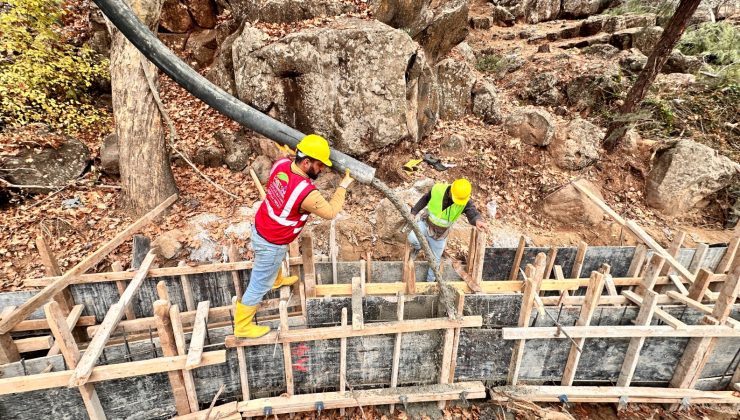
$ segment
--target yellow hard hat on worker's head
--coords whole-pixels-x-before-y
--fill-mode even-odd
[[[451,186],[451,195],[454,203],[460,205],[465,205],[468,201],[471,195],[472,187],[470,183],[467,179],[462,178],[454,181]]]
[[[308,134],[297,144],[297,150],[311,158],[318,160],[325,164],[326,166],[331,167],[332,163],[329,158],[330,152],[328,141],[320,135],[312,134]]]

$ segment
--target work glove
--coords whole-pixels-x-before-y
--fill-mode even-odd
[[[342,180],[339,185],[339,186],[344,188],[347,189],[351,185],[354,180],[350,175],[350,170],[346,169],[344,178]]]

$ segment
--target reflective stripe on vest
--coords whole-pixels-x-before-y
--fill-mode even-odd
[[[303,191],[309,185],[308,181],[302,181],[292,192],[283,210],[279,216],[275,214],[274,210],[267,199],[265,202],[268,212],[271,219],[284,226],[296,226],[298,221],[292,221],[287,218],[291,211],[297,199]],[[309,215],[307,214],[302,216],[300,220],[305,221]]]
[[[443,210],[444,195],[450,184],[441,183],[437,183],[432,188],[430,201],[427,206],[428,212],[428,219],[435,225],[444,228],[450,227],[460,216],[464,212],[465,205],[461,205],[453,203],[452,205]]]

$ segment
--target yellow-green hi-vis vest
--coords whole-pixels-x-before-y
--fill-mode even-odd
[[[442,228],[450,228],[463,212],[466,204],[461,205],[453,203],[452,205],[443,210],[443,202],[445,192],[449,186],[449,184],[443,183],[437,183],[432,188],[430,201],[427,206],[428,214],[428,220],[433,224]]]

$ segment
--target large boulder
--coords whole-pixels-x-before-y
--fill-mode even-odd
[[[195,22],[199,27],[204,28],[211,29],[215,27],[217,23],[215,5],[212,0],[183,0]]]
[[[381,241],[403,243],[409,230],[402,232],[402,228],[406,225],[406,222],[392,203],[386,197],[380,201],[369,219],[375,226],[375,232]],[[410,208],[414,206],[419,199],[425,194],[430,191],[435,182],[429,178],[425,178],[416,182],[409,188],[398,188],[394,190],[397,197],[401,202]]]
[[[213,61],[217,46],[216,39],[216,31],[212,29],[207,29],[192,32],[186,41],[186,47],[195,66],[195,68],[200,69],[207,67]]]
[[[494,24],[501,26],[509,27],[514,25],[516,20],[515,16],[507,9],[504,7],[499,5],[495,5],[492,12],[492,16]]]
[[[551,141],[555,131],[555,122],[550,113],[543,109],[532,107],[518,108],[507,118],[504,124],[504,128],[509,135],[520,139],[526,143],[537,146],[547,146]]]
[[[233,14],[237,20],[241,21],[277,23],[287,23],[305,20],[323,16],[334,16],[358,11],[357,6],[351,2],[340,0],[229,0]]]
[[[547,196],[542,205],[542,210],[544,213],[558,222],[567,225],[573,225],[594,226],[600,223],[604,218],[603,211],[590,199],[575,188],[571,183]],[[581,179],[577,181],[580,185],[586,188],[592,192],[599,198],[603,200],[603,198],[598,187],[589,181]]]
[[[236,90],[232,49],[234,42],[238,37],[242,37],[242,45],[255,45],[262,46],[267,39],[267,35],[257,29],[251,28],[247,29],[246,23],[235,32],[227,37],[220,43],[216,51],[212,64],[205,73],[205,77],[210,81],[223,89],[230,94],[236,96]]]
[[[244,170],[248,163],[249,157],[252,152],[251,144],[243,131],[234,131],[225,129],[217,131],[213,136],[221,145],[225,152],[225,156],[224,161],[231,171],[240,171]]]
[[[548,148],[550,154],[559,168],[571,170],[581,170],[594,163],[599,159],[599,143],[603,136],[603,134],[599,128],[590,122],[580,118],[578,118],[564,125],[558,127],[554,138]]]
[[[660,210],[667,215],[678,215],[688,210],[707,196],[728,186],[737,175],[740,168],[738,164],[709,147],[687,139],[681,139],[671,146],[656,153],[654,166],[648,175],[646,185],[646,200],[649,205]]]
[[[313,28],[291,34],[271,44],[265,45],[266,37],[254,36],[255,28],[246,28],[234,42],[233,49],[236,89],[240,99],[263,112],[269,112],[282,121],[302,131],[319,133],[334,141],[334,146],[358,154],[381,148],[405,139],[417,141],[430,131],[437,119],[438,100],[433,71],[428,65],[422,49],[403,31],[394,29],[377,21],[368,21],[353,19],[340,19],[323,28]]]
[[[79,177],[85,172],[90,160],[90,152],[86,145],[74,138],[62,134],[51,132],[48,127],[42,124],[34,124],[15,131],[12,136],[19,143],[27,146],[18,148],[16,153],[10,156],[0,156],[0,177],[15,185],[33,185],[38,187],[23,188],[26,192],[45,192],[65,186]]]
[[[663,28],[659,26],[644,27],[639,31],[633,34],[632,39],[632,45],[644,54],[646,55],[650,55],[657,44],[663,32]]]
[[[503,121],[500,106],[499,95],[492,83],[483,80],[479,80],[474,84],[472,92],[472,113],[482,119],[485,123],[492,124],[499,124]]]
[[[563,100],[563,95],[558,87],[559,83],[558,77],[553,72],[545,72],[534,75],[531,79],[528,85],[522,93],[522,97],[537,105],[554,106],[560,105]]]
[[[250,169],[254,171],[260,181],[264,185],[266,185],[269,179],[270,172],[273,162],[271,159],[264,155],[259,155],[250,166]]]
[[[186,6],[178,0],[165,0],[161,11],[159,25],[166,30],[173,33],[184,33],[189,31],[193,26],[193,21]]]
[[[104,138],[99,150],[101,164],[100,164],[102,172],[111,175],[120,175],[119,158],[118,135],[114,132]]]
[[[469,0],[373,0],[371,7],[374,18],[393,27],[405,30],[415,40],[421,44],[432,62],[436,61],[465,39],[468,33],[468,20]]]
[[[471,68],[466,62],[449,58],[441,61],[436,65],[437,79],[439,90],[439,115],[441,119],[449,120],[454,119],[461,118],[470,111],[472,106],[471,97],[471,91],[476,80],[476,78]]]
[[[563,17],[587,17],[598,13],[605,9],[609,5],[610,1],[608,0],[562,0],[562,10],[560,15]]]
[[[561,0],[526,0],[521,3],[525,4],[523,8],[525,16],[525,20],[529,23],[534,24],[541,22],[552,20],[557,18],[560,12],[561,4]]]

